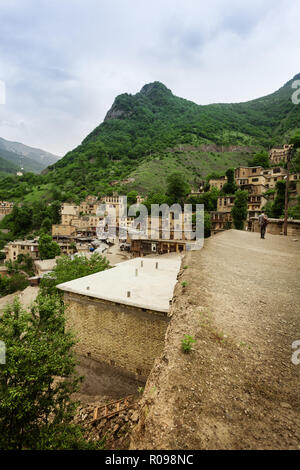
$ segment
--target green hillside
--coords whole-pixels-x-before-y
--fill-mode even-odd
[[[0,175],[5,177],[6,176],[10,174],[16,174],[16,173],[18,170],[18,166],[11,162],[5,159],[5,153],[3,152],[0,149]]]
[[[202,106],[175,96],[160,81],[145,85],[139,93],[132,95],[126,93],[117,97],[102,123],[87,136],[81,144],[53,165],[49,166],[42,176],[25,176],[16,183],[16,179],[10,178],[0,182],[0,196],[19,198],[33,191],[40,191],[42,187],[54,187],[61,200],[77,200],[89,193],[103,193],[113,189],[121,192],[136,188],[143,194],[158,188],[163,191],[166,178],[175,169],[179,169],[184,173],[191,184],[195,185],[211,171],[223,171],[230,166],[245,165],[257,150],[285,143],[300,125],[300,106],[293,105],[291,98],[293,91],[291,87],[292,81],[300,78],[300,73],[276,92],[265,97],[244,103],[228,104],[215,104]],[[129,177],[135,178],[132,183],[124,185],[121,181]]]
[[[12,142],[7,140],[0,137],[0,156],[6,160],[11,163],[20,171],[22,167],[25,172],[39,173],[49,165],[55,163],[58,159],[58,157],[47,152],[39,149],[27,146],[18,142]]]

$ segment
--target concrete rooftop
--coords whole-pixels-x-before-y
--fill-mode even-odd
[[[135,258],[118,264],[111,269],[77,279],[56,286],[61,290],[78,294],[85,295],[114,302],[162,312],[168,312],[173,293],[181,263],[181,258],[179,255],[168,258]],[[130,292],[130,297],[126,297],[128,292]],[[156,269],[156,263],[158,263],[158,269]],[[136,270],[138,270],[138,274],[136,277]],[[142,261],[143,267],[140,266]]]

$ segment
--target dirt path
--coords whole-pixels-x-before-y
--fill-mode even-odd
[[[157,360],[147,383],[141,405],[141,419],[132,435],[131,448],[166,449],[300,449],[300,366],[292,363],[292,343],[300,338],[300,240],[296,242],[291,238],[267,235],[265,240],[260,240],[258,234],[232,230],[213,237],[206,242],[203,250],[187,255],[182,266],[189,265],[183,271],[176,290],[171,323],[167,332],[165,349],[161,358]],[[181,340],[186,333],[192,335],[197,341],[191,354],[182,354],[180,346]],[[180,285],[184,279],[188,283],[186,289]]]
[[[30,307],[30,306],[34,301],[38,293],[39,289],[40,288],[36,287],[28,286],[28,287],[23,290],[25,291],[19,291],[1,298],[0,299],[0,311],[1,311],[5,308],[7,304],[12,303],[15,297],[19,297],[21,303],[25,308]]]

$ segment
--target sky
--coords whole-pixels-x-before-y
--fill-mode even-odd
[[[60,156],[78,145],[102,121],[117,95],[124,93],[136,94],[146,82],[161,81],[176,95],[200,104],[247,101],[273,92],[300,72],[300,0],[150,0],[0,0],[0,95],[5,83],[6,104],[0,104],[0,137],[41,148]]]

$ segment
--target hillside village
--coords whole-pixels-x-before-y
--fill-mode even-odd
[[[172,212],[169,216],[169,229],[168,236],[164,233],[162,215],[152,228],[151,239],[141,235],[137,238],[134,228],[134,217],[129,217],[124,212],[122,196],[115,193],[111,196],[88,196],[78,205],[70,203],[63,203],[61,207],[61,223],[52,225],[51,234],[52,238],[59,246],[61,254],[67,255],[82,254],[88,255],[94,252],[103,253],[117,241],[109,235],[109,231],[100,233],[97,229],[106,216],[115,215],[115,235],[119,240],[122,250],[128,251],[133,257],[156,253],[161,254],[173,252],[184,252],[190,244],[190,237],[184,229],[184,217],[175,221]],[[276,182],[285,181],[287,174],[287,169],[283,167],[287,160],[291,146],[286,145],[281,148],[269,150],[270,166],[269,170],[260,166],[234,168],[234,180],[237,188],[248,192],[247,219],[244,226],[247,231],[258,231],[257,219],[264,209],[268,201],[274,200],[276,193]],[[210,211],[211,224],[210,231],[212,235],[233,227],[233,221],[231,212],[235,199],[235,195],[218,195],[217,200],[217,207],[215,211]],[[4,261],[16,261],[20,255],[29,255],[36,263],[40,258],[38,248],[39,236],[32,240],[14,240],[5,246],[3,252],[5,256]],[[300,173],[292,173],[288,176],[290,181],[289,192],[289,207],[297,206],[300,193]],[[227,182],[227,176],[209,179],[209,189],[216,188],[220,193]],[[269,232],[278,234],[282,233],[282,220],[274,220],[270,219]],[[0,214],[6,215],[11,214],[14,204],[3,200],[0,204]],[[290,219],[289,224],[289,232],[294,235],[298,234],[299,226],[297,221]],[[191,191],[190,197],[196,197],[204,193],[205,181],[198,188]],[[136,195],[136,205],[143,204],[146,198]],[[105,209],[103,215],[98,215],[100,204]],[[151,221],[149,216],[148,224],[149,234],[151,230]],[[3,266],[2,274],[6,273]],[[40,268],[36,268],[37,274]]]
[[[103,448],[104,440],[108,449],[248,448],[270,447],[273,438],[276,448],[298,447],[298,433],[291,430],[298,418],[297,398],[290,384],[295,380],[296,371],[284,362],[298,324],[297,311],[298,242],[300,234],[300,192],[299,149],[300,135],[283,141],[295,142],[258,151],[259,147],[227,145],[227,151],[206,143],[193,147],[190,142],[168,150],[177,161],[183,148],[197,154],[179,170],[174,164],[155,192],[141,185],[141,175],[129,176],[132,163],[124,158],[125,168],[118,170],[124,162],[103,153],[95,174],[87,162],[99,158],[93,138],[87,155],[77,159],[86,143],[65,158],[49,167],[44,175],[22,174],[16,187],[12,177],[0,181],[0,189],[11,197],[0,202],[1,235],[0,290],[0,310],[9,323],[22,321],[22,314],[32,316],[29,326],[45,333],[41,339],[48,362],[53,361],[50,389],[59,386],[59,377],[65,360],[65,351],[71,348],[78,363],[67,363],[67,370],[83,376],[85,381],[79,386],[70,374],[70,392],[66,399],[79,400],[79,408],[69,415],[76,430],[84,433],[79,445],[83,448]],[[161,92],[177,105],[179,99],[161,84],[156,82],[142,88],[140,99],[161,99]],[[136,97],[117,99],[104,122],[121,116],[119,107]],[[170,164],[169,155],[152,159],[151,151],[147,164],[158,164],[160,174]],[[259,216],[264,213],[268,216],[266,243],[260,241]],[[154,205],[165,206],[176,205],[177,209],[153,215],[149,210]],[[194,237],[199,214],[198,205],[205,206],[201,218],[201,243]],[[200,172],[199,168],[205,159],[217,162],[212,171]],[[217,155],[239,164],[218,169]],[[15,348],[22,347],[23,337],[31,339],[27,334],[15,337]],[[255,430],[259,421],[269,423],[267,430]],[[272,356],[268,356],[266,342],[271,343]],[[280,365],[275,364],[275,351],[281,357]],[[191,214],[181,210],[185,204],[190,206]],[[205,158],[196,152],[205,146]],[[145,207],[149,216],[140,221]],[[262,367],[262,357],[271,369]],[[115,155],[122,152],[116,143]],[[81,180],[77,187],[71,178]],[[234,139],[245,138],[236,133]],[[72,170],[67,180],[69,164]]]

